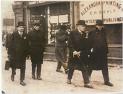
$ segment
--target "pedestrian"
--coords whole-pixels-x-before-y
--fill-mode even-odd
[[[28,33],[29,44],[30,52],[31,59],[32,65],[32,76],[33,80],[34,78],[35,80],[37,75],[37,78],[38,80],[42,80],[41,75],[41,69],[43,62],[43,54],[45,46],[46,39],[45,38],[45,32],[47,32],[43,29],[44,27],[39,24],[44,24],[42,23],[35,23],[33,27],[33,30]],[[35,74],[36,69],[37,67],[37,72],[36,77]]]
[[[16,73],[16,69],[20,69],[20,83],[23,87],[24,86],[27,84],[24,82],[25,76],[25,72],[26,62],[25,64],[26,60],[26,56],[28,55],[28,44],[27,35],[24,29],[24,22],[18,22],[17,30],[16,31],[12,33],[12,37],[9,44],[8,49],[11,60],[11,65],[12,71],[11,80],[14,81],[14,77]]]
[[[87,25],[86,25],[84,20],[79,20],[76,26],[77,26],[76,30],[71,31],[70,34],[68,43],[69,49],[69,60],[68,67],[69,69],[68,74],[68,78],[67,83],[70,84],[71,84],[71,80],[75,69],[80,70],[82,72],[84,83],[84,87],[91,88],[93,88],[91,84],[90,84],[88,72],[88,58],[89,50],[88,35],[88,31],[85,29],[87,29]]]
[[[63,67],[66,74],[68,70],[67,69],[67,45],[68,35],[66,29],[67,31],[67,29],[66,25],[62,25],[58,27],[60,28],[56,33],[56,40],[55,49],[55,53],[57,61],[58,62],[56,71],[59,72],[63,72],[60,70],[63,65]]]
[[[90,40],[89,38],[91,46],[91,53],[92,51],[90,58],[90,64],[89,62],[90,66],[89,75],[90,77],[92,73],[92,70],[102,70],[102,72],[104,80],[104,84],[109,86],[113,86],[113,84],[109,81],[109,77],[108,68],[107,59],[108,47],[106,37],[106,32],[104,27],[103,22],[102,20],[96,20],[96,28],[90,32],[89,36]]]

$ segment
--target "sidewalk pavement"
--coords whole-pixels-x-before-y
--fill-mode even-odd
[[[44,63],[42,67],[42,79],[44,80],[33,80],[31,77],[31,61],[29,60],[27,60],[26,65],[26,74],[25,81],[27,85],[25,86],[24,87],[19,84],[20,74],[19,76],[20,72],[18,69],[15,77],[15,81],[13,83],[10,78],[11,74],[11,69],[8,71],[4,70],[5,61],[7,58],[7,57],[5,50],[2,54],[2,89],[5,93],[6,94],[64,94],[62,93],[69,94],[106,94],[123,94],[123,74],[122,76],[123,71],[123,67],[119,65],[115,65],[113,64],[109,65],[109,74],[111,82],[114,84],[114,87],[110,87],[103,84],[103,77],[101,71],[93,71],[91,79],[91,82],[94,87],[94,89],[85,88],[83,85],[83,80],[81,72],[77,70],[75,70],[71,85],[69,85],[66,83],[67,79],[67,75],[63,72],[64,73],[60,73],[56,72],[56,70],[57,62],[48,61],[44,61]],[[62,69],[63,71],[63,68]]]

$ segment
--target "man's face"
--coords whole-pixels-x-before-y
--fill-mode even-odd
[[[24,26],[18,26],[17,29],[18,31],[23,32],[24,30]]]
[[[40,26],[34,26],[35,31],[36,30],[39,30],[40,28]]]
[[[78,29],[81,31],[86,31],[86,26],[82,25],[78,25]]]

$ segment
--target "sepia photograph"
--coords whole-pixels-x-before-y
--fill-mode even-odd
[[[1,89],[0,94],[123,94],[123,78],[122,51],[123,43],[122,45],[123,7],[123,0],[60,0],[56,1],[48,0],[1,0],[1,11],[0,9],[1,17]]]

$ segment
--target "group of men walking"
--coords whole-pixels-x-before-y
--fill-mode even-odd
[[[68,34],[66,30],[68,29],[65,25],[61,25],[59,28],[58,32],[56,32],[56,43],[55,47],[56,58],[58,61],[57,70],[56,68],[57,73],[62,71],[60,69],[62,65],[64,69],[66,74],[68,74],[67,83],[71,84],[72,77],[75,69],[77,69],[81,71],[83,76],[84,83],[84,87],[90,88],[94,88],[93,87],[90,83],[90,79],[92,71],[93,70],[102,70],[103,78],[104,76],[104,84],[109,86],[113,86],[113,85],[109,80],[108,67],[107,62],[107,58],[108,48],[106,38],[106,33],[104,29],[103,23],[101,20],[97,20],[96,23],[96,27],[94,30],[90,31],[87,30],[87,25],[86,25],[84,20],[79,20],[77,24],[76,25],[76,29],[72,31]],[[8,53],[8,57],[12,68],[11,80],[14,81],[14,77],[16,73],[16,69],[20,69],[20,84],[25,87],[26,83],[24,82],[25,76],[26,59],[30,54],[32,65],[32,77],[33,79],[42,80],[41,75],[41,66],[43,63],[43,54],[45,47],[46,41],[45,34],[46,32],[42,23],[36,23],[33,25],[33,29],[27,34],[24,29],[24,25],[25,26],[23,22],[19,22],[17,28],[17,30],[10,35],[8,39],[7,45],[6,45]],[[69,49],[69,55],[67,59],[67,56],[67,46]]]
[[[45,30],[43,24],[37,23],[34,24],[33,27],[32,31],[31,31],[27,34],[24,29],[25,26],[23,22],[18,22],[17,30],[10,35],[10,33],[7,37],[7,41],[8,41],[6,45],[7,50],[8,54],[9,62],[10,62],[10,66],[12,69],[11,80],[14,81],[14,77],[16,73],[16,69],[20,69],[20,83],[23,87],[24,86],[27,84],[24,81],[25,77],[26,59],[30,54],[32,65],[32,77],[33,79],[42,80],[41,75],[41,66],[43,63],[43,54],[45,46]],[[37,73],[36,71],[37,68]]]
[[[113,85],[109,80],[108,68],[107,59],[108,47],[106,37],[106,33],[103,25],[103,21],[101,20],[97,20],[96,22],[96,26],[94,30],[88,31],[87,29],[87,25],[86,25],[84,20],[79,20],[77,24],[76,25],[76,29],[70,32],[70,35],[69,33],[67,38],[66,29],[64,25],[59,28],[61,29],[57,32],[56,33],[56,58],[58,61],[58,65],[56,71],[58,72],[62,72],[60,71],[59,62],[64,68],[66,73],[66,67],[67,67],[68,78],[67,83],[70,84],[71,84],[72,77],[75,69],[79,70],[82,72],[84,83],[84,87],[90,88],[94,88],[93,87],[90,82],[90,78],[92,73],[92,70],[102,70],[102,72],[104,79],[104,84],[109,86],[113,86]],[[68,41],[69,54],[68,61],[68,66],[66,66],[65,68],[66,60],[66,50],[67,46],[66,45],[66,41]]]

